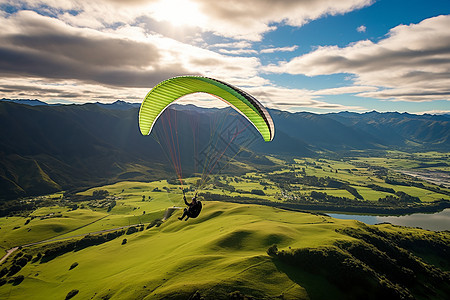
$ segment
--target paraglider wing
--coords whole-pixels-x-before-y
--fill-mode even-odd
[[[266,109],[253,97],[247,93],[227,83],[211,78],[199,76],[181,76],[168,79],[161,82],[148,93],[140,107],[139,118],[139,122],[140,130],[143,135],[149,135],[154,125],[158,118],[169,105],[181,97],[189,94],[198,93],[208,93],[224,101],[249,120],[261,134],[265,141],[271,141],[274,136],[274,127],[272,119]]]

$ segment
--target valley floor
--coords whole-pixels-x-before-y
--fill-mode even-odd
[[[203,213],[196,219],[179,222],[177,212],[164,222],[153,222],[161,217],[166,207],[176,204],[167,198],[143,204],[151,214],[151,205],[162,213],[154,216],[151,225],[132,232],[87,237],[27,247],[17,251],[2,264],[0,294],[1,299],[70,299],[127,299],[187,299],[195,295],[208,299],[242,299],[252,297],[256,299],[377,299],[384,297],[391,299],[445,299],[450,291],[448,252],[450,248],[450,236],[448,232],[434,232],[388,225],[368,226],[357,221],[334,219],[325,215],[289,211],[263,206],[205,201]],[[102,222],[119,222],[113,218],[126,210],[119,202],[116,212],[112,209],[109,217],[67,233],[71,234],[100,227]],[[34,219],[26,226],[39,231],[39,220]],[[70,212],[61,211],[61,219]],[[80,212],[85,218],[88,212]]]

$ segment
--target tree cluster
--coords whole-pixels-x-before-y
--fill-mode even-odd
[[[300,184],[308,186],[319,187],[326,187],[331,188],[344,189],[351,193],[355,198],[360,199],[364,199],[357,191],[357,190],[346,183],[336,180],[330,177],[305,176],[297,177],[290,174],[286,174],[282,173],[283,174],[273,174],[269,175],[270,180],[277,183],[281,186],[288,184]]]
[[[94,190],[92,195],[92,199],[97,200],[98,200],[106,198],[109,194],[110,193],[106,190]]]
[[[44,204],[44,200],[40,199],[27,200],[17,199],[18,200],[13,200],[2,202],[0,200],[0,217],[2,217],[21,213],[35,210],[36,209],[40,206]]]
[[[74,240],[56,243],[49,246],[49,247],[44,253],[41,259],[41,262],[46,262],[55,258],[56,257],[71,251],[78,251],[91,246],[99,245],[106,242],[110,241],[124,234],[126,232],[123,230],[119,231],[111,232],[105,234],[97,235],[88,235],[79,240]]]
[[[419,197],[412,196],[405,193],[401,191],[397,191],[394,195],[387,195],[387,196],[383,198],[379,198],[378,201],[379,203],[391,205],[396,206],[402,205],[410,203],[420,203],[421,201]]]
[[[366,186],[372,189],[372,190],[384,192],[395,194],[395,190],[391,188],[384,187],[377,185],[373,184],[370,184]]]
[[[403,289],[388,281],[381,282],[381,277],[368,266],[347,252],[334,247],[328,247],[326,248],[307,248],[277,251],[276,257],[287,266],[292,266],[309,273],[325,277],[331,283],[336,286],[341,290],[343,294],[350,295],[356,299],[368,299],[367,296],[370,295],[369,299],[412,299],[411,295]],[[358,285],[358,289],[353,288]]]
[[[435,267],[436,260],[448,260],[448,253],[450,249],[448,241],[448,235],[433,232],[427,233],[420,233],[400,231],[383,231],[374,226],[363,225],[357,228],[347,227],[336,231],[340,233],[350,236],[354,239],[337,241],[333,246],[318,248],[308,248],[284,250],[278,251],[276,244],[268,248],[267,253],[275,259],[279,259],[286,267],[291,266],[318,276],[323,276],[349,298],[362,299],[413,299],[420,295],[428,295],[434,299],[441,299],[449,290],[450,274],[444,271],[449,265],[444,265],[442,269]],[[416,253],[426,253],[426,257],[431,258],[429,263],[416,256]],[[353,288],[358,285],[358,289]]]
[[[362,205],[366,205],[366,203],[365,202],[357,201],[354,200],[346,197],[341,197],[330,195],[324,192],[321,192],[313,191],[310,193],[310,197],[315,200],[319,200],[321,202],[331,203],[333,204],[342,206],[343,205],[352,205],[357,206]]]
[[[10,267],[5,267],[0,270],[0,286],[8,282],[12,283],[13,285],[17,285],[21,283],[23,281],[24,277],[25,276],[21,275],[14,277],[10,277],[18,273],[28,262],[32,260],[32,256],[28,254],[24,254],[23,252],[18,252],[13,259],[12,263]],[[2,278],[5,277],[6,275],[6,278]]]

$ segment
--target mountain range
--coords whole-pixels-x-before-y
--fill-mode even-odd
[[[316,114],[305,112],[292,113],[278,110],[269,110],[275,125],[275,139],[269,143],[263,141],[256,130],[242,117],[230,108],[222,109],[207,109],[189,105],[173,105],[161,116],[151,136],[141,136],[138,126],[138,116],[139,104],[117,101],[111,104],[92,103],[79,105],[50,105],[38,100],[14,100],[1,99],[0,107],[0,199],[12,199],[21,196],[39,195],[56,191],[93,186],[121,180],[150,180],[175,177],[174,169],[182,165],[184,173],[199,172],[199,165],[208,161],[217,171],[225,156],[231,160],[241,160],[251,165],[272,164],[262,154],[293,156],[315,156],[318,151],[335,152],[374,149],[382,150],[395,149],[414,151],[434,150],[443,151],[450,149],[450,136],[449,115],[418,115],[394,112],[382,113],[377,112],[359,113],[346,112],[323,114]],[[163,144],[172,140],[175,132],[177,139],[170,147]],[[173,134],[166,134],[169,127]],[[214,151],[216,157],[208,155]],[[221,160],[214,163],[217,156]],[[176,145],[179,149],[170,149]]]

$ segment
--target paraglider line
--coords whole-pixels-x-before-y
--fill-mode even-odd
[[[246,128],[250,125],[248,124],[241,130],[239,132],[236,126],[236,131],[229,143],[227,145],[224,151],[222,152],[217,160],[215,160],[215,162],[213,166],[209,171],[205,177],[205,179],[203,183],[198,189],[199,189],[205,185],[207,181],[207,178],[211,173],[214,169],[219,160],[223,157],[224,154],[227,150],[236,137],[246,130]],[[228,165],[229,162],[221,169],[222,171],[226,165]],[[230,159],[233,159],[237,154],[236,154]]]
[[[177,170],[178,180],[179,180],[181,185],[183,186],[182,177],[181,158],[179,149],[177,125],[177,121],[176,110],[173,110],[174,116],[173,118],[174,122],[174,129],[172,129],[172,126],[170,121],[169,124],[171,135],[172,142],[174,153],[174,155],[177,166],[178,172]],[[175,136],[176,144],[175,144],[173,132],[175,131]]]
[[[213,168],[210,169],[210,168],[211,163],[212,164],[214,160],[217,163],[216,157],[220,155],[218,153],[214,158],[214,155],[212,149],[217,149],[217,145],[219,141],[219,132],[223,130],[222,129],[224,125],[226,120],[230,114],[229,112],[225,117],[221,119],[220,125],[214,125],[210,130],[211,133],[210,136],[211,143],[208,144],[209,149],[206,153],[211,153],[209,156],[207,155],[205,164],[204,165],[201,179],[201,183],[199,187],[198,188],[202,187],[206,184],[207,180],[207,178],[211,173],[215,166],[215,163]],[[208,168],[210,170],[208,173]]]
[[[177,178],[180,182],[182,186],[181,167],[181,162],[178,162],[176,158],[175,151],[174,141],[173,136],[173,132],[170,120],[170,111],[166,111],[168,112],[167,116],[167,120],[163,119],[162,125],[165,137],[165,144],[166,144],[170,154],[173,167],[177,176]],[[167,124],[169,125],[170,137],[168,131]]]

